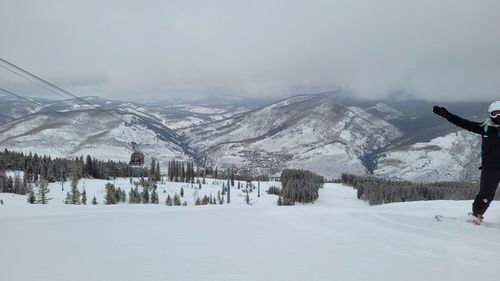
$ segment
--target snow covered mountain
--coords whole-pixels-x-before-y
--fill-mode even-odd
[[[104,160],[109,159],[124,161],[128,161],[132,150],[130,143],[135,142],[140,144],[139,148],[144,152],[147,162],[153,156],[162,163],[175,159],[181,160],[198,159],[196,152],[191,149],[188,144],[182,142],[173,129],[219,120],[250,109],[251,105],[246,106],[241,105],[222,108],[212,105],[201,103],[185,104],[165,104],[157,103],[153,105],[107,100],[97,97],[84,97],[85,102],[78,100],[50,100],[35,98],[31,99],[51,110],[46,109],[26,101],[19,101],[8,96],[0,96],[0,107],[2,114],[0,118],[0,147],[8,149],[50,155],[54,157],[72,157],[88,154]],[[64,116],[51,111],[62,112]]]
[[[390,151],[381,155],[379,159],[377,169],[373,172],[377,176],[387,178],[402,179],[419,182],[424,181],[441,181],[474,180],[478,175],[477,169],[480,165],[480,138],[471,133],[460,131],[442,137],[438,137],[428,142],[420,143],[416,143],[407,147]]]
[[[140,149],[148,156],[157,155],[160,161],[167,161],[173,158],[189,159],[193,154],[188,147],[179,141],[175,133],[165,127],[160,123],[142,116],[123,112],[114,111],[111,113],[136,125],[139,129],[127,125],[123,122],[95,109],[86,109],[66,112],[64,116],[51,112],[40,112],[32,114],[0,127],[0,145],[8,149],[50,155],[54,157],[70,157],[90,154],[96,158],[128,161],[131,153],[130,142],[135,141],[141,144]],[[91,127],[76,120],[91,124]],[[161,154],[156,153],[161,149]]]
[[[402,179],[419,182],[438,181],[474,181],[478,179],[480,174],[478,169],[481,165],[480,160],[481,140],[480,136],[468,132],[451,124],[444,119],[437,116],[431,112],[432,104],[423,102],[414,102],[414,106],[407,106],[412,104],[399,103],[393,106],[406,113],[402,118],[389,121],[404,132],[403,136],[387,147],[373,154],[374,163],[371,172],[380,177],[395,179]],[[454,103],[445,105],[450,111],[469,120],[482,121],[486,119],[488,103]]]
[[[366,169],[361,158],[367,153],[388,145],[395,139],[402,136],[401,131],[387,122],[357,107],[342,105],[330,96],[317,96],[305,95],[286,99],[264,107],[223,120],[178,131],[194,149],[205,155],[206,162],[211,165],[229,165],[239,168],[246,168],[250,174],[267,173],[276,174],[284,167],[309,169],[330,177],[337,177],[343,172],[365,173]]]
[[[89,104],[76,100],[58,100],[36,99],[40,104],[92,125],[88,126],[29,103],[0,95],[0,148],[64,157],[71,157],[89,154],[98,158],[127,161],[131,152],[130,142],[139,143],[148,160],[153,156],[163,163],[172,159],[184,160],[191,159],[201,164],[235,167],[240,173],[263,174],[277,174],[285,167],[309,169],[333,179],[344,172],[360,174],[372,173],[381,177],[419,181],[436,180],[473,180],[478,178],[479,154],[479,139],[452,125],[431,113],[432,104],[421,101],[376,100],[356,100],[335,92],[325,94],[296,96],[272,103],[238,98],[214,98],[196,101],[150,101],[138,103],[107,100],[96,97],[85,97]],[[473,120],[482,120],[487,103],[455,103],[446,105],[453,112]],[[130,126],[110,115],[116,116],[136,126]]]

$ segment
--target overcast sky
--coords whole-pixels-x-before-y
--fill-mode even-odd
[[[319,92],[339,88],[362,97],[382,97],[395,92],[403,92],[420,98],[450,100],[500,100],[500,0],[405,0],[255,1],[187,1],[51,1],[0,0],[0,56],[80,96],[91,95],[124,99],[189,97],[217,95],[263,96],[288,96],[292,94]],[[27,95],[37,94],[58,98],[52,94],[34,86],[0,68],[0,86]]]

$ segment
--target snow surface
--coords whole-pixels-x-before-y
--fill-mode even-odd
[[[480,159],[481,139],[477,135],[463,131],[457,132],[433,139],[429,142],[413,144],[409,147],[399,150],[388,152],[378,159],[378,166],[374,173],[377,176],[387,178],[394,178],[420,182],[445,181],[459,181],[478,178],[479,174],[478,168],[480,164],[478,161]],[[467,171],[473,171],[472,175]]]
[[[354,189],[337,184],[326,184],[316,204],[281,207],[275,206],[276,196],[263,193],[259,199],[252,193],[252,205],[246,205],[240,191],[233,187],[233,203],[223,205],[172,207],[164,205],[119,205],[75,206],[61,204],[66,192],[60,191],[60,183],[50,184],[52,200],[49,205],[28,205],[25,196],[0,194],[5,204],[0,206],[0,277],[1,281],[22,280],[107,280],[306,280],[494,280],[500,272],[498,265],[500,258],[500,229],[475,226],[459,222],[436,222],[433,215],[461,216],[469,210],[471,201],[437,201],[401,203],[372,207],[357,199]],[[84,184],[90,200],[95,194],[101,204],[105,180],[80,180],[80,190]],[[500,223],[500,208],[495,201],[487,214],[486,221]],[[199,192],[206,194],[220,189],[219,183],[210,181]],[[158,188],[169,193],[177,192],[182,183],[169,183]],[[130,184],[126,178],[115,182],[126,189]],[[186,187],[186,197],[194,196],[195,188]],[[262,183],[262,190],[279,183]],[[163,203],[166,194],[161,191],[160,195]]]

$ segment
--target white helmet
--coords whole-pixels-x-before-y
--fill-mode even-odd
[[[493,118],[494,118],[500,115],[500,114],[491,114],[494,112],[500,112],[500,101],[495,101],[489,106],[488,111],[490,117]]]

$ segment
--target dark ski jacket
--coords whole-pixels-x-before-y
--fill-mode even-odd
[[[489,122],[475,122],[464,119],[454,114],[450,114],[446,119],[457,126],[474,133],[482,135],[482,147],[481,149],[482,165],[479,169],[488,170],[500,170],[500,127],[495,127],[490,125]]]

